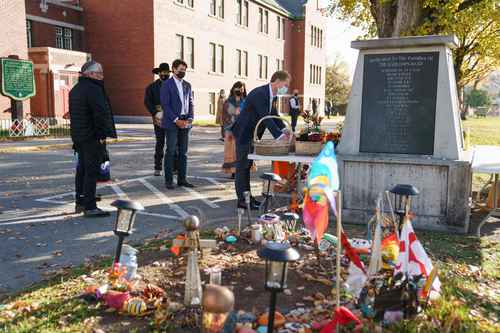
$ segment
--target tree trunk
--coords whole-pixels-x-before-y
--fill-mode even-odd
[[[378,35],[380,38],[391,37],[393,36],[394,26],[394,20],[397,10],[397,3],[392,1],[378,0],[370,0],[371,4],[370,8],[373,16],[375,20],[377,27]]]
[[[392,37],[397,37],[407,35],[411,35],[414,30],[422,23],[423,4],[423,0],[397,0],[397,8],[396,15],[394,19],[394,28],[392,33]]]

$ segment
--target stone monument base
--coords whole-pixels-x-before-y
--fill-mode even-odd
[[[366,224],[373,214],[378,194],[393,187],[397,184],[412,184],[420,190],[420,195],[413,197],[411,207],[416,216],[412,223],[416,229],[434,230],[461,233],[466,233],[469,227],[470,217],[470,202],[471,170],[469,161],[458,161],[418,157],[399,157],[394,155],[372,154],[360,154],[353,155],[339,154],[338,157],[340,178],[343,192],[343,208],[342,212],[343,220],[347,223]],[[393,198],[391,194],[391,202],[393,205]]]

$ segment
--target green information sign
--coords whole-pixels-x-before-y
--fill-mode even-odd
[[[35,96],[36,92],[34,74],[34,67],[31,61],[24,60],[8,59],[5,58],[1,60],[2,86],[2,94],[13,99],[21,101],[29,98]]]

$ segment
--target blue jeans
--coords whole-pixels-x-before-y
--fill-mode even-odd
[[[190,129],[180,129],[176,127],[172,129],[165,129],[165,133],[167,146],[164,161],[164,169],[165,181],[167,184],[173,182],[173,169],[175,161],[176,151],[178,147],[178,155],[177,159],[178,165],[178,183],[186,182],[187,172],[187,162],[188,140]]]

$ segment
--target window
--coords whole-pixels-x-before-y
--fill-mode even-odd
[[[243,72],[245,77],[249,76],[248,75],[248,53],[247,51],[243,51]]]
[[[319,67],[319,84],[323,83],[322,82],[322,67]]]
[[[219,18],[223,19],[224,17],[224,0],[219,0],[219,11],[218,9]]]
[[[216,45],[213,43],[211,43],[209,44],[210,48],[210,60],[211,72],[216,72]]]
[[[70,50],[72,50],[73,49],[72,44],[72,29],[68,28],[64,28],[64,48]]]
[[[267,35],[269,32],[269,13],[266,9],[264,12],[265,16],[264,14],[264,31]]]
[[[285,19],[278,16],[277,17],[277,38],[280,39],[285,39]]]
[[[276,71],[279,71],[280,69],[281,63],[280,59],[276,59]]]
[[[310,42],[311,46],[314,46],[314,26],[311,26],[311,38]]]
[[[259,78],[262,79],[263,77],[263,57],[262,55],[258,55],[259,69]]]
[[[176,35],[176,59],[183,59],[184,57],[184,36],[177,34]]]
[[[194,59],[194,39],[191,37],[186,37],[177,33],[175,36],[175,46],[176,50],[175,51],[176,59],[180,59],[184,60],[187,64],[189,68],[195,68]]]
[[[277,38],[280,39],[281,39],[281,19],[278,15],[276,18],[277,18]]]
[[[190,37],[186,37],[186,56],[185,58],[189,68],[194,68],[194,39]]]
[[[263,21],[264,19],[263,14],[264,16],[263,12],[264,12],[263,8],[259,8],[259,32],[263,32],[264,31],[263,26]]]
[[[323,30],[320,30],[320,38],[319,47],[322,48],[323,48]]]
[[[224,46],[220,45],[218,45],[218,55],[217,53],[218,61],[218,69],[219,73],[224,73]]]
[[[61,27],[55,27],[56,41],[56,47],[59,48],[64,48],[63,35],[63,28]]]
[[[192,8],[194,7],[194,0],[187,0],[187,5]]]
[[[247,27],[249,26],[249,3],[248,1],[244,1],[244,7],[242,13],[243,11],[243,25]]]
[[[276,69],[277,71],[282,70],[284,70],[284,60],[278,59],[276,59]]]
[[[215,110],[216,98],[216,94],[212,92],[210,92],[209,95],[209,114],[214,115],[215,115]]]
[[[242,25],[242,0],[236,0],[236,24]]]
[[[284,60],[281,60],[281,70],[285,70],[284,64]]]
[[[267,79],[268,75],[268,57],[266,56],[262,57],[264,58],[264,77],[262,78]]]
[[[284,40],[285,38],[285,18],[282,18],[281,28],[282,28],[281,38]]]
[[[216,4],[216,0],[210,0],[210,15],[215,16],[216,16],[216,12],[217,8]]]
[[[237,49],[236,51],[237,61],[237,71],[238,76],[241,76],[242,74],[242,51]]]
[[[26,20],[27,34],[27,46],[28,48],[32,47],[32,24],[30,20]]]

